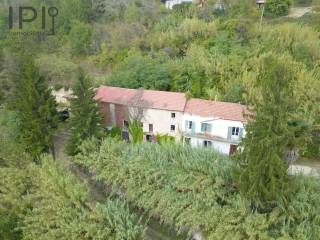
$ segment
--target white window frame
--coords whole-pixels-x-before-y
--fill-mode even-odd
[[[240,127],[232,127],[232,129],[231,136],[235,137],[239,137],[240,135]]]

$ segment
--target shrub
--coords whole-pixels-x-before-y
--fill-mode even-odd
[[[272,16],[283,16],[288,15],[290,6],[291,6],[291,0],[268,0],[265,7],[266,13]]]
[[[232,178],[233,163],[226,158],[210,150],[187,147],[177,144],[173,145],[141,144],[131,145],[106,139],[97,151],[95,143],[90,152],[88,143],[83,147],[84,152],[76,157],[76,162],[96,174],[96,179],[112,184],[116,190],[120,188],[126,191],[126,199],[138,207],[148,210],[150,215],[160,215],[161,222],[172,224],[180,231],[186,226],[190,227],[190,231],[203,230],[208,240],[221,239],[316,239],[320,232],[319,226],[320,220],[317,215],[320,211],[320,207],[317,203],[320,199],[320,184],[319,180],[298,176],[291,186],[294,193],[288,206],[279,205],[272,212],[265,214],[252,211],[251,204],[246,198],[240,196]]]
[[[117,127],[113,127],[112,129],[108,130],[107,131],[107,135],[113,138],[116,138],[120,140],[122,137],[122,132],[121,128]]]
[[[145,232],[145,228],[140,219],[134,214],[130,210],[127,205],[118,201],[107,199],[105,203],[91,204],[89,196],[89,190],[87,186],[79,182],[72,174],[63,172],[65,171],[55,164],[51,158],[43,159],[42,166],[31,166],[35,173],[33,180],[35,187],[25,196],[20,199],[29,199],[32,204],[29,209],[25,209],[22,219],[23,223],[19,229],[23,232],[23,239],[59,239],[63,240],[76,239],[88,240],[91,239],[100,239],[117,240],[121,239],[134,240],[144,239]]]
[[[132,143],[141,143],[143,140],[143,130],[139,121],[135,120],[132,122],[131,122],[129,127],[130,139]]]
[[[158,134],[156,135],[157,143],[161,144],[159,145],[168,144],[174,144],[175,142],[175,138],[167,134],[162,134],[164,135]]]

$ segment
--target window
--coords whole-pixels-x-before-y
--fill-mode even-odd
[[[174,132],[175,132],[175,125],[171,125],[170,128],[171,131]]]
[[[149,124],[149,132],[152,133],[153,131],[153,124]]]
[[[204,147],[207,147],[205,148],[210,147],[212,146],[212,142],[210,141],[205,140],[203,143]]]
[[[209,133],[212,132],[212,124],[206,123],[202,123],[201,126],[201,131],[205,133]]]
[[[240,132],[240,128],[238,127],[232,127],[232,136],[239,136]]]
[[[244,133],[244,129],[239,127],[229,127],[228,130],[228,135],[227,139],[232,140],[238,140],[242,138]]]
[[[176,113],[171,113],[171,118],[176,118]]]
[[[186,121],[186,129],[187,129],[191,130],[193,127],[193,122],[191,121]]]

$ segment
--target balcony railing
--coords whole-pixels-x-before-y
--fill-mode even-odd
[[[188,130],[184,132],[184,135],[188,137],[195,137],[203,139],[221,141],[225,142],[236,143],[238,144],[241,140],[241,138],[239,137],[224,138],[213,134],[209,132],[197,132],[190,130]]]

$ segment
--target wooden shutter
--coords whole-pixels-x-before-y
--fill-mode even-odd
[[[192,134],[195,134],[195,122],[192,122]]]
[[[243,133],[244,129],[242,128],[240,128],[239,137],[240,139],[243,138]]]
[[[205,123],[201,123],[201,132],[205,132],[206,130],[206,124]]]

